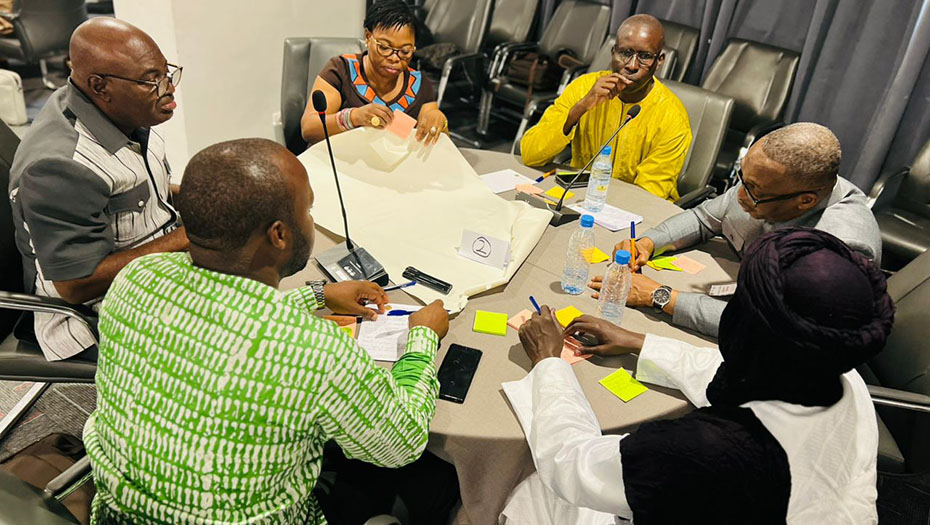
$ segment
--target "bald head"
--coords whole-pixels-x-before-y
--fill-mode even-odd
[[[154,55],[161,56],[161,52],[152,38],[140,29],[124,21],[115,18],[97,17],[84,22],[73,32],[70,42],[69,52],[73,68],[72,75],[79,86],[84,84],[85,79],[90,75],[97,73],[104,73],[122,75],[130,74],[133,65],[145,62]]]
[[[648,42],[653,48],[653,52],[660,52],[664,45],[664,31],[660,21],[656,17],[646,14],[637,14],[628,18],[623,21],[618,29],[618,37],[624,35],[632,37],[643,42]]]
[[[212,250],[229,251],[242,247],[252,235],[278,220],[290,224],[294,223],[294,197],[299,176],[306,180],[306,173],[298,160],[284,147],[268,139],[250,138],[229,141],[210,146],[199,152],[191,159],[185,170],[177,203],[191,243]]]
[[[819,124],[808,122],[799,122],[778,129],[762,137],[753,148],[759,147],[767,158],[785,167],[787,176],[795,181],[800,188],[807,189],[832,188],[835,183],[841,159],[841,148],[838,139],[830,129]]]

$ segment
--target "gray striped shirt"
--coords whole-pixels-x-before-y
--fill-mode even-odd
[[[48,297],[60,297],[53,283],[91,276],[101,261],[112,253],[130,249],[166,234],[178,227],[178,215],[170,202],[168,186],[170,170],[165,157],[165,142],[156,131],[145,128],[137,130],[128,138],[87,98],[70,82],[53,94],[24,137],[16,153],[11,172],[9,192],[13,210],[17,246],[23,255],[26,290]],[[51,314],[35,314],[35,332],[46,358],[52,360],[68,358],[95,344],[93,337],[80,322]],[[86,303],[96,309],[101,297]]]

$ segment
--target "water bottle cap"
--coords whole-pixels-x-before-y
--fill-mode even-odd
[[[594,223],[594,219],[593,215],[585,214],[586,215],[582,215],[580,220],[581,222],[581,226],[587,228],[593,227]]]
[[[603,154],[610,155],[612,151],[612,146],[608,145],[604,146],[600,153]]]
[[[624,250],[620,250],[616,252],[615,259],[615,263],[622,265],[626,265],[630,263],[631,257],[631,252]]]

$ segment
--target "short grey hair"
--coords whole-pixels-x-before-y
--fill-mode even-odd
[[[834,185],[838,173],[842,154],[839,141],[833,132],[825,126],[810,122],[799,122],[775,130],[760,139],[762,150],[769,159],[785,167],[789,176],[805,189],[817,189]]]

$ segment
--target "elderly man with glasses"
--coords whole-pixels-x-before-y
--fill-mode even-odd
[[[9,194],[13,209],[17,246],[23,256],[26,289],[34,293],[96,308],[117,273],[133,259],[151,253],[187,250],[188,240],[172,202],[173,188],[169,188],[170,171],[161,134],[151,128],[171,118],[177,106],[174,95],[182,69],[167,62],[153,39],[131,24],[111,18],[94,18],[77,27],[72,36],[69,50],[73,68],[68,83],[53,94],[19,144],[11,171]],[[82,325],[59,315],[35,314],[35,334],[47,360],[62,360],[78,355],[84,359],[96,360],[97,349],[92,334]]]
[[[777,130],[763,137],[752,146],[743,160],[739,174],[739,184],[718,197],[668,219],[636,240],[637,258],[630,263],[636,271],[653,256],[671,250],[682,250],[721,234],[739,256],[754,241],[765,233],[790,226],[804,226],[831,233],[879,266],[881,257],[881,235],[865,195],[853,183],[838,175],[841,153],[839,141],[827,127],[813,123],[795,123]],[[716,337],[720,320],[726,301],[699,293],[678,292],[636,272],[627,305],[637,307],[651,307],[671,315],[673,323]],[[599,291],[601,278],[596,276],[589,286]],[[614,248],[630,250],[630,241],[624,241]]]
[[[613,177],[637,185],[662,198],[673,201],[678,199],[677,181],[692,139],[687,112],[678,97],[653,76],[665,58],[663,53],[664,35],[660,21],[649,15],[635,15],[625,20],[619,27],[610,70],[587,73],[573,81],[546,111],[538,124],[527,131],[521,141],[521,157],[528,166],[540,166],[548,163],[570,144],[572,151],[571,166],[579,168],[598,153],[601,146],[617,128],[634,105],[641,106],[641,112],[610,144]]]

